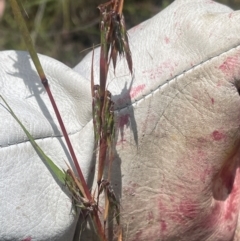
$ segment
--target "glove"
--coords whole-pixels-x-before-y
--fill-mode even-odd
[[[130,74],[124,57],[119,60],[115,72],[110,68],[108,87],[115,103],[116,133],[116,148],[112,167],[111,184],[115,193],[121,204],[121,221],[123,228],[123,240],[185,240],[238,240],[239,186],[239,144],[240,100],[238,88],[240,76],[239,31],[239,13],[213,1],[197,0],[176,0],[173,4],[151,19],[129,30],[129,39],[133,62],[133,75]],[[81,240],[95,240],[92,229],[81,230],[80,224],[76,226],[78,216],[73,209],[71,198],[62,186],[57,183],[44,163],[33,148],[22,130],[1,102],[0,109],[1,130],[0,135],[0,218],[0,240],[69,240],[78,239],[81,231]],[[67,170],[66,162],[73,166],[50,103],[27,53],[15,51],[0,52],[0,91],[2,95],[47,155],[62,169]],[[90,78],[91,62],[92,55],[88,54],[83,61],[72,70],[55,60],[44,56],[39,57],[46,74],[84,175],[89,185],[93,184],[93,172],[95,164],[92,158],[94,143],[91,107]],[[98,80],[99,66],[98,62],[99,50],[95,50],[94,79]],[[116,239],[112,230],[110,240]]]

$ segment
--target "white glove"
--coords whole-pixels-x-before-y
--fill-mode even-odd
[[[117,196],[121,201],[121,219],[124,230],[123,240],[153,241],[158,240],[197,240],[239,240],[238,233],[234,234],[238,224],[239,202],[239,151],[240,98],[233,82],[240,79],[240,37],[240,13],[212,1],[198,0],[176,0],[173,4],[154,17],[129,31],[129,39],[133,60],[134,74],[131,78],[124,58],[120,60],[115,74],[110,70],[108,90],[112,93],[116,109],[117,143],[112,175],[112,185]],[[50,172],[36,153],[20,128],[4,107],[0,106],[0,123],[2,127],[0,134],[0,240],[72,240],[74,233],[77,217],[72,209],[71,200],[53,178]],[[65,162],[70,159],[50,104],[33,67],[30,68],[28,56],[22,52],[5,51],[0,53],[0,91],[17,115],[47,154],[63,169],[67,169]],[[92,173],[93,134],[91,116],[90,75],[91,57],[90,53],[75,69],[80,75],[54,60],[41,56],[40,60],[49,79],[51,87],[85,176],[91,185]],[[98,60],[99,52],[95,50],[95,82],[98,78]],[[91,233],[85,230],[81,240],[92,240]]]

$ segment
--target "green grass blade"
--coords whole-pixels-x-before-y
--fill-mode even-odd
[[[54,174],[57,179],[63,184],[65,184],[66,176],[66,175],[61,169],[57,167],[54,163],[43,151],[35,141],[34,139],[28,131],[17,117],[13,111],[2,96],[0,94],[0,97],[4,102],[7,108],[7,109],[12,116],[19,124],[29,139],[32,145],[35,149],[36,151],[39,155],[46,163]]]
[[[23,8],[20,1],[18,0],[10,0],[11,6],[16,20],[19,26],[20,31],[25,42],[26,46],[33,61],[39,75],[42,81],[45,77],[45,75],[42,67],[34,47],[30,34],[28,30],[24,19],[22,15],[21,10],[23,11]]]

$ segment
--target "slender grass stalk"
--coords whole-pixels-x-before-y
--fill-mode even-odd
[[[113,159],[113,153],[115,137],[114,107],[114,103],[111,99],[111,93],[106,89],[108,72],[111,59],[115,70],[118,55],[125,55],[130,72],[132,73],[132,61],[124,19],[122,12],[124,0],[114,0],[98,6],[100,13],[100,32],[101,36],[100,51],[100,68],[99,77],[100,86],[94,85],[93,72],[93,57],[92,60],[91,81],[92,97],[92,106],[95,140],[95,144],[98,149],[98,163],[97,184],[98,186],[97,201],[98,206],[100,194],[104,191],[105,209],[103,214],[104,228],[104,233],[106,226],[109,212],[113,211],[119,229],[118,240],[122,240],[122,229],[120,225],[120,205],[110,184],[111,166]],[[104,180],[103,175],[107,158],[109,161],[108,176],[108,180]]]
[[[36,68],[42,83],[47,93],[56,115],[60,126],[64,137],[66,141],[69,151],[73,160],[80,179],[80,181],[81,181],[87,197],[90,201],[92,198],[87,186],[80,167],[78,162],[76,156],[69,138],[64,124],[53,96],[49,86],[48,81],[44,72],[33,44],[29,33],[25,22],[22,16],[21,11],[19,6],[23,6],[19,2],[19,0],[10,0],[10,1],[15,18],[19,25],[20,30],[25,42],[27,48]]]
[[[42,83],[47,93],[56,115],[64,137],[70,153],[78,174],[82,189],[83,189],[83,193],[89,202],[90,203],[95,203],[88,188],[80,167],[74,151],[66,130],[65,126],[63,122],[55,101],[50,89],[49,84],[38,57],[33,44],[28,30],[25,22],[22,16],[21,11],[23,9],[21,4],[19,0],[10,0],[11,5],[15,18],[18,23],[20,31],[25,42],[27,48],[31,57],[36,68]],[[106,240],[100,220],[98,215],[98,211],[94,208],[92,216],[99,236],[102,241]]]

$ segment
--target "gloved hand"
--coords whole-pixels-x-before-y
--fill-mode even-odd
[[[209,240],[238,240],[238,222],[240,190],[239,162],[240,120],[240,99],[236,85],[240,85],[239,13],[212,1],[198,0],[176,0],[173,4],[151,19],[137,26],[129,31],[129,39],[133,60],[133,77],[129,72],[125,61],[122,57],[115,72],[110,71],[108,88],[111,92],[115,102],[116,130],[117,136],[111,183],[116,195],[121,201],[121,220],[123,227],[123,240],[168,240]],[[58,185],[47,168],[38,156],[17,123],[1,104],[0,109],[1,130],[0,135],[0,240],[73,240],[77,217],[72,209],[71,198],[64,192],[64,188]],[[45,152],[63,169],[67,169],[65,161],[71,161],[51,106],[27,54],[23,52],[6,51],[0,53],[0,91],[20,119],[34,137]],[[73,70],[54,60],[43,56],[39,57],[42,63],[83,171],[85,178],[92,184],[94,164],[92,160],[94,145],[91,106],[90,79],[91,53]],[[94,79],[98,79],[98,60],[99,52],[95,50]],[[84,229],[81,240],[93,240],[89,231]]]

